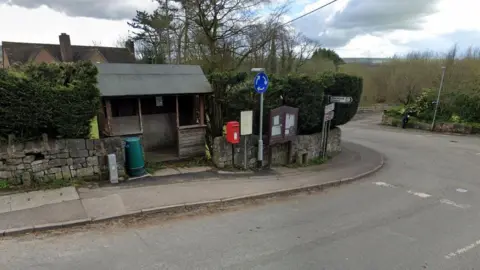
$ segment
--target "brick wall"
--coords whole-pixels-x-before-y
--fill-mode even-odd
[[[290,146],[287,144],[280,144],[274,145],[271,149],[267,146],[264,147],[264,165],[268,165],[270,157],[269,151],[272,151],[271,160],[272,165],[284,165],[295,162],[299,159],[305,157],[307,162],[318,157],[322,154],[321,147],[321,133],[309,135],[303,135],[297,136]],[[247,167],[254,167],[257,161],[257,151],[258,135],[251,135],[246,137],[242,136],[239,144],[235,145],[232,152],[232,145],[228,143],[224,137],[218,137],[214,139],[213,152],[212,160],[217,167],[222,168],[232,165],[232,156],[235,162],[235,166],[244,167],[245,139],[247,144],[246,150],[247,154]],[[341,152],[341,129],[335,128],[330,131],[327,148],[327,155],[333,156]],[[268,141],[264,137],[264,142]]]
[[[110,138],[95,140],[84,139],[50,140],[45,137],[40,141],[32,141],[23,143],[15,142],[15,140],[11,135],[7,144],[0,145],[0,179],[6,180],[13,185],[24,185],[28,186],[35,182],[47,182],[56,179],[87,178],[93,179],[95,178],[100,179],[107,172],[108,168],[106,162],[106,156],[112,153],[116,154],[119,174],[121,176],[125,175],[124,164],[124,148],[122,138]]]

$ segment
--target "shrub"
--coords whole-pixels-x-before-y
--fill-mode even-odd
[[[355,115],[358,109],[359,103],[360,103],[363,89],[363,81],[361,77],[354,76],[342,73],[327,73],[322,76],[322,80],[326,82],[328,85],[325,91],[325,95],[338,96],[349,96],[353,99],[352,103],[348,104],[335,104],[335,115],[332,121],[331,126],[337,126],[345,124],[351,120]]]
[[[296,74],[285,76],[269,75],[270,82],[268,91],[264,95],[264,101],[263,128],[264,134],[268,134],[269,118],[270,110],[283,105],[299,108],[298,134],[309,134],[320,132],[322,128],[324,112],[324,93],[329,93],[335,95],[352,96],[355,101],[349,104],[338,105],[335,110],[336,114],[331,126],[342,125],[349,121],[356,113],[362,90],[362,80],[358,77],[337,73],[323,73],[314,77]],[[244,73],[240,76],[234,73],[215,73],[209,76],[214,89],[214,95],[209,103],[210,108],[207,112],[209,119],[219,119],[213,116],[213,107],[217,107],[221,112],[222,117],[221,121],[222,127],[227,121],[240,120],[240,112],[244,110],[254,110],[254,116],[253,127],[254,133],[258,133],[259,95],[255,93],[252,82],[253,78],[245,80]],[[218,110],[216,115],[220,115]]]
[[[387,116],[396,117],[402,117],[404,115],[406,108],[403,106],[395,106],[397,107],[393,107],[385,111],[385,113]]]
[[[49,137],[78,138],[84,138],[89,137],[91,120],[96,116],[100,107],[100,94],[96,84],[97,69],[94,65],[88,62],[81,63],[43,64],[38,65],[30,64],[13,69],[0,71],[0,129],[0,137],[6,137],[10,134],[16,135],[16,137],[28,140],[40,137],[42,133],[46,133]]]

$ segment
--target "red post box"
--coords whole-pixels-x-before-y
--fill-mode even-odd
[[[226,129],[226,137],[228,142],[234,144],[238,144],[240,141],[240,135],[239,122],[237,121],[229,121],[231,122],[227,122]]]

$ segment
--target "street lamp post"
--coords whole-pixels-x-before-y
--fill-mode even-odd
[[[446,68],[444,65],[442,68],[442,73],[440,85],[438,92],[435,109],[431,126],[431,130],[433,131],[434,129],[436,118],[437,113],[440,101],[440,97],[443,86],[445,73],[446,72]]]

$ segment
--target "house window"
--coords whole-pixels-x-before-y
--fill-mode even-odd
[[[123,98],[121,99],[112,99],[111,102],[112,117],[120,117],[133,116],[138,115],[138,102],[136,98]]]

